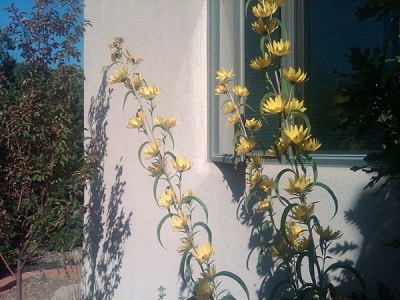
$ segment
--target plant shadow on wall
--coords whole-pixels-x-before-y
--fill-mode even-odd
[[[371,295],[379,295],[379,299],[394,299],[400,295],[400,253],[398,244],[392,242],[398,238],[399,233],[400,203],[397,199],[396,188],[392,187],[392,189],[381,190],[377,193],[376,189],[365,189],[358,197],[355,207],[345,213],[346,221],[357,226],[364,239],[356,266],[358,270],[365,274],[365,279],[368,288]]]
[[[130,224],[132,213],[126,214],[121,206],[125,183],[121,178],[123,173],[122,157],[120,161],[115,167],[115,180],[111,188],[111,192],[107,202],[106,185],[104,178],[104,169],[99,168],[89,186],[89,197],[88,210],[85,220],[85,240],[83,252],[83,260],[86,272],[84,275],[83,289],[84,299],[112,299],[115,291],[118,287],[121,279],[119,273],[122,266],[122,261],[124,254],[124,245],[127,238],[131,235]],[[90,137],[94,143],[90,145],[100,158],[101,160],[106,156],[108,136],[106,131],[107,125],[106,117],[110,106],[110,101],[112,89],[107,88],[107,74],[108,68],[104,68],[102,80],[97,96],[91,98],[89,113],[89,133]]]

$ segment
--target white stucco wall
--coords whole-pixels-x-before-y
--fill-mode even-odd
[[[132,54],[140,57],[144,60],[136,70],[145,76],[147,82],[161,87],[161,92],[157,97],[157,111],[164,116],[176,116],[179,126],[173,129],[176,153],[190,157],[193,162],[192,170],[185,174],[184,187],[195,187],[196,193],[207,205],[209,212],[209,225],[213,232],[213,241],[216,253],[215,260],[218,270],[228,270],[241,276],[250,290],[252,299],[257,299],[257,291],[262,280],[256,273],[257,251],[250,255],[247,268],[246,263],[249,253],[248,245],[251,229],[236,218],[238,207],[237,201],[244,186],[243,169],[235,170],[232,165],[215,164],[207,160],[207,0],[114,0],[86,0],[85,18],[92,22],[85,35],[85,105],[86,125],[91,136],[98,138],[98,147],[104,154],[103,170],[90,185],[86,200],[91,208],[86,217],[86,239],[84,247],[84,274],[83,288],[86,299],[157,299],[157,288],[162,285],[166,288],[167,299],[176,299],[179,294],[178,270],[180,259],[175,249],[180,234],[172,233],[166,225],[161,235],[168,252],[158,244],[156,230],[159,221],[165,214],[165,210],[157,207],[152,196],[153,178],[147,176],[137,159],[137,150],[144,140],[144,136],[126,128],[128,118],[136,112],[137,107],[131,99],[122,111],[125,90],[122,85],[105,86],[103,79],[103,68],[110,64],[108,44],[115,36],[122,36],[126,41],[124,45]],[[329,224],[345,233],[338,245],[348,245],[338,249],[339,259],[348,259],[359,265],[369,279],[392,282],[396,279],[390,259],[382,258],[396,255],[391,248],[380,246],[384,241],[381,234],[375,230],[380,224],[375,214],[384,213],[384,204],[374,201],[370,191],[362,191],[369,177],[359,172],[355,173],[344,167],[320,167],[320,178],[334,190],[339,200],[340,209],[336,218]],[[317,201],[328,201],[327,211],[321,211],[330,218],[333,207],[323,192]],[[236,285],[227,285],[238,299],[244,299],[244,295]],[[277,174],[281,168],[277,165],[270,165],[271,174]],[[389,231],[394,231],[390,226],[390,220],[386,219]],[[388,236],[395,237],[396,230]],[[113,68],[106,76],[113,73]]]

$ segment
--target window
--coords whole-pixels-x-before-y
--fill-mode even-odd
[[[369,20],[359,21],[354,13],[357,6],[365,3],[365,0],[346,0],[326,1],[299,0],[286,2],[281,11],[281,19],[285,25],[289,40],[294,44],[295,51],[289,56],[285,56],[283,65],[289,65],[302,68],[308,75],[309,80],[297,92],[297,96],[304,100],[311,123],[313,136],[321,140],[323,147],[313,155],[320,162],[330,164],[353,164],[360,161],[368,151],[375,150],[374,146],[378,144],[370,135],[354,144],[345,144],[346,133],[334,134],[334,128],[339,124],[339,116],[335,114],[335,104],[339,96],[338,85],[344,80],[336,71],[351,72],[351,66],[346,55],[350,52],[350,48],[359,47],[364,48],[382,46],[385,33],[385,24]],[[259,107],[259,103],[266,91],[260,75],[249,67],[249,61],[259,55],[259,35],[253,32],[250,25],[255,19],[249,7],[248,17],[244,16],[244,1],[221,0],[215,1],[209,0],[210,25],[209,40],[213,59],[209,60],[210,72],[209,81],[210,105],[212,122],[210,127],[211,145],[210,151],[212,160],[225,161],[233,158],[232,129],[224,124],[219,110],[224,99],[213,96],[215,71],[222,66],[226,67],[233,66],[239,83],[245,82],[250,91],[248,101],[254,107]],[[261,139],[266,142],[265,148],[269,148],[273,135],[276,131],[277,125],[274,117],[261,133]],[[254,113],[246,109],[246,117],[253,117]]]

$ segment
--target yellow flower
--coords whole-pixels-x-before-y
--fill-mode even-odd
[[[263,176],[261,179],[260,183],[260,187],[266,192],[273,189],[274,187],[274,181],[272,177],[271,179],[266,176]]]
[[[288,68],[290,69],[283,69],[283,74],[286,79],[293,84],[302,82],[306,79],[307,73],[302,73],[301,69],[299,68],[297,72],[296,72],[294,68],[290,67]]]
[[[272,19],[268,21],[268,25],[264,23],[262,18],[258,18],[258,20],[253,22],[251,25],[253,30],[258,33],[262,34],[267,32],[271,33],[275,31],[278,28],[276,19]]]
[[[318,150],[316,149],[320,148],[321,144],[318,139],[314,138],[310,138],[302,142],[298,145],[298,149],[303,151],[307,151],[308,152]]]
[[[162,118],[158,116],[155,119],[155,123],[163,125],[168,128],[172,128],[176,126],[176,118],[172,117],[171,118],[167,117]]]
[[[160,197],[158,201],[160,206],[165,208],[169,208],[173,203],[175,198],[175,196],[173,192],[170,188],[167,188],[165,192],[163,193],[162,197]]]
[[[143,86],[139,87],[138,92],[139,96],[148,100],[152,100],[154,97],[160,93],[160,88],[154,85],[149,85],[147,86]]]
[[[228,88],[228,83],[226,82],[217,82],[216,85],[215,90],[215,94],[219,95],[224,94],[227,92]]]
[[[252,174],[250,179],[250,173],[249,175],[249,179],[246,180],[246,183],[250,185],[250,189],[252,189],[261,179],[261,174],[259,170],[254,170]]]
[[[254,15],[255,16],[259,18],[265,18],[270,16],[275,13],[278,7],[276,3],[272,3],[264,2],[264,5],[261,5],[261,3],[259,3],[251,8]]]
[[[276,19],[271,19],[267,25],[268,32],[271,33],[275,31],[278,27]]]
[[[269,152],[275,156],[280,156],[285,153],[288,149],[290,145],[290,144],[285,141],[287,140],[285,140],[280,137],[276,146],[278,153],[276,153],[276,150],[274,146],[271,146],[268,151]]]
[[[143,150],[145,159],[149,159],[155,157],[160,151],[161,146],[159,142],[157,141],[155,142],[149,142]]]
[[[239,85],[235,85],[232,89],[233,92],[239,97],[247,97],[249,94],[249,92],[246,86],[243,87]]]
[[[284,108],[285,113],[287,114],[292,111],[295,110],[299,110],[303,112],[307,109],[303,106],[304,101],[301,101],[301,102],[296,98],[292,98],[291,100],[287,102]]]
[[[237,104],[233,101],[229,100],[231,101],[226,102],[226,103],[223,108],[223,113],[226,114],[232,113],[236,111],[237,107]]]
[[[281,241],[280,243],[275,246],[271,249],[271,256],[276,257],[282,256],[281,255],[284,251],[286,244],[284,241]]]
[[[289,178],[287,183],[286,184],[286,188],[284,188],[289,194],[298,195],[302,195],[311,191],[312,187],[311,182],[312,182],[312,178],[306,179],[304,175],[299,175],[301,176],[295,176],[295,178]]]
[[[268,210],[272,209],[272,200],[270,196],[267,198],[266,198],[262,201],[260,203],[257,209],[257,212],[262,213]]]
[[[190,246],[191,248],[191,244],[189,239],[187,238],[182,238],[181,240],[182,244],[177,248],[178,253],[184,253]]]
[[[269,2],[274,2],[275,3],[280,7],[284,4],[285,0],[266,0]]]
[[[267,101],[263,103],[262,107],[262,111],[266,114],[277,114],[283,111],[283,110],[285,106],[285,99],[279,95],[278,95],[274,97],[276,98],[269,97]]]
[[[193,188],[189,188],[186,193],[181,195],[181,199],[179,204],[180,206],[187,202],[191,200],[189,197],[190,196],[194,196],[194,192]]]
[[[215,78],[218,80],[224,81],[231,78],[233,76],[232,72],[233,74],[233,69],[232,69],[229,71],[227,71],[223,68],[220,69],[222,70],[216,71],[216,72],[218,76]]]
[[[138,111],[134,117],[130,118],[128,123],[127,126],[129,128],[138,128],[142,127],[145,121],[146,115],[145,117],[145,112],[142,110],[138,110]]]
[[[114,84],[120,82],[125,82],[127,79],[128,70],[126,66],[125,66],[120,69],[117,69],[114,74],[115,75],[111,75],[109,81],[110,84]]]
[[[261,155],[257,154],[256,154],[252,156],[251,156],[248,163],[247,168],[250,168],[252,166],[254,168],[260,168],[262,166],[262,162],[263,160]]]
[[[152,166],[150,166],[146,169],[151,173],[149,175],[153,177],[156,177],[163,169],[163,165],[160,160],[156,160],[158,161],[152,162]]]
[[[249,152],[254,148],[255,144],[256,143],[252,140],[245,137],[241,137],[239,141],[236,146],[236,154],[238,155],[245,154]]]
[[[305,237],[302,238],[302,239],[298,241],[297,248],[298,251],[302,252],[308,249],[309,243],[309,239]]]
[[[291,246],[298,246],[300,242],[299,236],[303,234],[303,230],[297,223],[291,222],[286,222],[286,226],[285,231],[286,229],[286,235],[288,242]]]
[[[194,248],[193,257],[195,257],[200,264],[204,263],[206,261],[211,258],[214,254],[214,249],[212,245],[208,242],[207,242],[202,245]]]
[[[199,278],[195,289],[195,299],[200,300],[209,300],[212,295],[214,291],[208,280],[207,280],[203,278]]]
[[[266,45],[268,50],[273,54],[277,56],[282,56],[287,54],[292,50],[290,41],[286,41],[284,42],[281,38],[280,41],[274,41],[271,43],[269,43]]]
[[[310,219],[310,218],[314,213],[314,204],[308,204],[310,205],[302,204],[295,207],[292,212],[291,218],[292,218],[299,221],[306,221]]]
[[[255,120],[253,117],[251,120],[247,119],[245,123],[245,127],[250,130],[256,131],[260,130],[260,129],[262,125],[262,121],[260,120]]]
[[[176,170],[180,172],[182,172],[190,170],[191,166],[191,160],[185,157],[176,157],[176,159],[174,160],[172,160],[171,166]]]
[[[240,115],[238,111],[235,111],[227,120],[226,124],[229,125],[233,125],[240,121]]]
[[[252,29],[256,32],[261,34],[267,32],[267,25],[263,22],[262,18],[258,18],[258,20],[253,22],[251,25]]]
[[[298,126],[296,125],[292,125],[288,127],[290,128],[284,128],[284,130],[285,134],[292,143],[297,144],[306,140],[311,136],[309,135],[308,134],[308,128],[303,128],[303,125]]]
[[[173,231],[179,231],[185,228],[187,225],[190,218],[190,215],[180,214],[178,215],[173,215],[171,218],[171,226]]]
[[[339,230],[334,232],[332,232],[332,230],[329,225],[325,230],[324,230],[322,226],[318,226],[316,227],[316,231],[320,236],[321,238],[327,241],[338,239],[344,234]]]
[[[215,275],[216,271],[216,270],[215,266],[213,266],[207,270],[204,270],[206,271],[200,273],[201,276],[205,279],[210,281],[211,280],[212,280]]]
[[[271,56],[267,54],[269,53],[265,52],[263,57],[258,57],[252,60],[251,59],[250,66],[252,68],[258,70],[267,68],[272,62],[272,56]]]
[[[142,75],[138,73],[134,73],[131,82],[132,80],[132,83],[135,89],[136,90],[141,87],[144,81],[144,79]]]

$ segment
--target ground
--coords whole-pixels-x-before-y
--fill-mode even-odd
[[[51,300],[59,287],[80,283],[80,275],[77,275],[76,272],[67,272],[67,275],[64,271],[72,266],[79,265],[80,261],[80,252],[79,249],[72,252],[61,253],[59,252],[47,252],[43,251],[38,253],[38,254],[32,262],[26,266],[23,273],[35,271],[39,271],[32,276],[29,281],[23,284],[23,300]],[[0,300],[16,300],[16,287],[12,288],[0,293]],[[0,279],[10,275],[3,272],[0,276]]]

